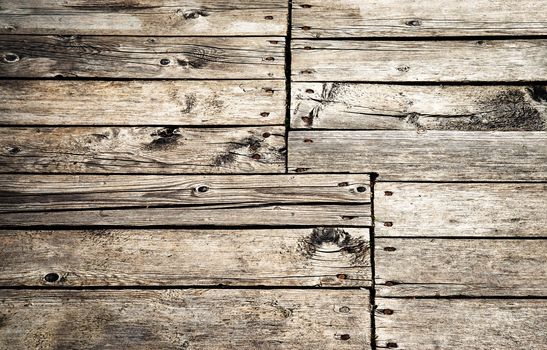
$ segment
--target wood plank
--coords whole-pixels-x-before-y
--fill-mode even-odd
[[[102,230],[80,231],[0,231],[1,249],[0,254],[0,286],[195,286],[199,285],[280,286],[368,287],[371,283],[369,232],[367,228],[308,228],[304,229],[202,230]]]
[[[2,309],[2,326],[0,330],[0,347],[16,350],[43,348],[84,349],[268,349],[362,349],[370,346],[370,317],[367,290],[247,290],[187,289],[183,290],[133,290],[55,291],[37,290],[1,291]]]
[[[284,125],[286,99],[284,81],[274,81],[79,81],[61,80],[57,81],[41,80],[2,80],[0,84],[0,95],[2,95],[2,107],[0,111],[0,124],[5,125],[179,125]]]
[[[56,175],[16,175],[0,175],[0,212],[79,209],[83,210],[105,208],[148,207],[172,205],[251,204],[255,205],[325,203],[371,203],[370,179],[368,175],[246,175]]]
[[[547,240],[477,239],[434,239],[384,238],[375,240],[375,276],[377,295],[385,296],[547,296]]]
[[[412,0],[405,1],[389,0],[367,2],[352,0],[336,0],[332,1],[316,0],[295,0],[293,4],[292,17],[292,35],[296,38],[347,38],[368,37],[459,36],[532,35],[547,35],[547,14],[541,10],[546,4],[541,0],[526,0],[511,4],[504,0],[471,0],[461,1],[431,0],[427,2]]]
[[[375,234],[380,237],[444,236],[459,237],[547,237],[547,183],[530,184],[508,183],[396,183],[377,182],[375,186]]]
[[[53,0],[32,0],[23,2],[16,0],[3,0],[0,12],[0,34],[49,34],[134,35],[218,35],[285,35],[287,26],[287,1],[275,0],[266,2],[253,0],[232,0],[228,1],[208,0],[191,1],[157,0],[142,0],[136,1],[72,0],[61,2]]]
[[[237,79],[283,79],[285,75],[284,70],[284,39],[280,37],[194,37],[190,38],[170,37],[86,36],[44,36],[2,35],[0,39],[0,52],[2,59],[0,66],[0,75],[4,77],[66,77],[145,78],[220,79],[224,78]]]
[[[160,174],[189,172],[197,173],[281,173],[285,171],[284,138],[284,126],[269,126],[268,127],[216,128],[142,127],[6,127],[0,129],[0,173],[20,172],[89,173],[153,173]]]
[[[465,86],[429,86],[345,83],[295,83],[292,85],[291,128],[350,129],[441,130],[484,131],[496,130],[501,131],[532,131],[547,130],[547,86],[491,86],[487,85]]]
[[[516,299],[476,299],[458,300],[377,298],[376,324],[377,346],[382,347],[404,349],[474,349],[479,350],[502,349],[519,349],[542,348],[547,342],[547,334],[544,330],[547,326],[547,300],[541,299],[520,300]]]
[[[430,181],[482,180],[501,181],[543,181],[547,179],[547,132],[517,132],[429,131],[425,133],[410,131],[294,131],[289,134],[289,147],[288,167],[290,172],[352,172],[363,173],[374,172],[379,174],[379,180]]]
[[[418,82],[529,81],[547,80],[547,39],[531,40],[517,39],[519,40],[467,40],[429,41],[425,40],[409,41],[365,41],[347,40],[343,41],[327,40],[316,41],[310,40],[296,40],[292,42],[292,81],[381,81]]]

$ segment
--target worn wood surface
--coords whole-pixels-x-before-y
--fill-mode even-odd
[[[371,203],[370,179],[368,175],[249,175],[55,175],[15,175],[0,175],[0,212],[79,209],[83,210],[104,208],[147,207],[174,205],[248,204],[253,205],[328,203]]]
[[[1,248],[0,255],[0,286],[202,286],[211,285],[264,286],[298,286],[361,287],[370,286],[371,277],[369,243],[369,230],[365,228],[308,228],[304,229],[202,230],[101,230],[79,231],[0,231]]]
[[[373,81],[446,82],[469,81],[534,81],[547,80],[547,39],[531,40],[517,39],[519,40],[484,40],[416,41],[372,41],[296,40],[292,42],[292,80],[297,81]]]
[[[490,86],[486,85],[472,86],[433,86],[337,83],[292,83],[291,124],[293,128],[340,129],[378,129],[417,130],[512,131],[516,130],[529,131],[547,130],[547,90],[545,86]]]
[[[113,173],[185,173],[283,173],[285,166],[285,151],[284,128],[280,126],[269,127],[213,128],[143,127],[46,127],[38,128],[8,127],[0,128],[0,172]]]
[[[375,276],[377,295],[383,296],[547,296],[547,240],[481,239],[436,239],[383,238],[375,240]]]
[[[543,183],[531,184],[509,183],[409,183],[379,182],[375,184],[375,205],[376,235],[380,237],[402,236],[406,237],[419,236],[484,237],[547,237],[547,184]]]
[[[246,349],[308,349],[312,348],[333,349],[362,349],[370,345],[370,317],[367,290],[222,290],[190,289],[186,290],[99,290],[89,291],[1,290],[0,295],[2,302],[0,337],[0,347],[18,350],[43,348],[72,349]]]
[[[287,0],[271,0],[267,2],[252,0],[235,0],[225,1],[211,0],[183,1],[165,0],[113,1],[95,0],[91,1],[77,0],[61,1],[51,0],[27,0],[23,2],[16,0],[3,0],[0,9],[0,34],[61,34],[144,35],[206,35],[285,35],[287,26]]]
[[[511,3],[504,0],[472,0],[456,1],[438,0],[428,1],[408,0],[404,2],[393,0],[374,1],[346,0],[327,1],[323,0],[295,0],[293,4],[292,17],[292,35],[296,38],[347,38],[370,37],[457,36],[526,35],[547,35],[547,14],[542,9],[546,4],[541,0],[527,0]]]
[[[283,125],[285,116],[285,84],[281,81],[99,81],[1,80],[0,85],[0,94],[2,98],[2,106],[0,110],[0,124],[5,125],[171,125]]]
[[[419,349],[429,350],[440,349],[473,349],[480,350],[503,349],[543,349],[547,341],[547,334],[544,330],[547,326],[547,300],[543,299],[520,300],[516,299],[471,299],[465,300],[377,298],[376,329],[378,348]]]
[[[284,79],[284,39],[280,37],[159,37],[109,36],[41,36],[5,35],[0,37],[0,75],[4,77],[52,77],[57,76],[74,77],[137,78],[182,78],[215,79],[227,78],[234,79]]]
[[[288,167],[290,172],[375,172],[379,174],[379,180],[408,180],[453,181],[458,180],[527,181],[547,179],[547,132],[498,132],[428,131],[424,133],[412,131],[306,131],[294,131],[289,134],[288,149]]]

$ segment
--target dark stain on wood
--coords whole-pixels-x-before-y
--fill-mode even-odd
[[[101,12],[106,10],[112,12],[124,12],[130,10],[134,10],[155,9],[159,6],[142,5],[140,1],[132,0],[118,0],[116,1],[86,1],[81,4],[62,5],[65,7],[70,8],[74,8],[79,10],[92,11],[96,11]]]
[[[366,264],[370,247],[366,241],[361,238],[351,236],[351,234],[344,230],[339,228],[314,228],[311,234],[300,241],[299,248],[302,254],[308,258],[312,258],[321,248],[324,244],[333,244],[340,248],[340,252],[351,256],[350,260],[352,265],[353,266]]]
[[[156,137],[146,147],[147,150],[156,151],[160,151],[169,150],[175,148],[179,144],[179,140],[182,136],[178,128],[170,127],[159,129],[159,130],[151,134],[152,137]]]

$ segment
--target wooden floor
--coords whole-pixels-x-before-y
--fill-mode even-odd
[[[195,1],[153,0],[0,0],[0,349],[432,349],[547,349],[547,3],[543,0],[383,1],[361,0],[201,0]]]

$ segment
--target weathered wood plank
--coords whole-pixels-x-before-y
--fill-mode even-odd
[[[495,130],[502,131],[530,131],[547,130],[547,88],[543,86],[431,86],[341,83],[340,83],[294,83],[292,87],[291,124],[292,128],[353,129],[445,130],[486,131]]]
[[[379,179],[385,181],[396,180],[453,181],[457,180],[528,181],[547,179],[547,132],[510,132],[430,131],[423,133],[411,131],[294,131],[289,133],[288,158],[288,167],[290,172],[352,172],[363,173],[374,172],[379,173]]]
[[[295,0],[293,4],[292,19],[292,35],[296,38],[343,38],[371,37],[452,36],[527,35],[547,35],[547,14],[541,10],[546,4],[541,0],[527,0],[510,3],[504,0],[469,0],[461,1],[431,0],[426,2],[415,0],[408,0],[404,2],[393,0],[374,1],[344,0],[325,1],[321,0]]]
[[[76,173],[180,173],[184,172],[203,173],[284,173],[285,158],[284,151],[284,126],[269,126],[267,127],[218,128],[138,127],[48,127],[38,128],[8,127],[0,128],[0,172],[53,172]]]
[[[305,229],[203,230],[104,230],[82,231],[0,231],[0,255],[0,286],[179,286],[214,285],[218,284],[244,286],[298,286],[363,287],[370,286],[371,277],[369,243],[369,230],[365,228],[309,228]]]
[[[547,296],[547,240],[469,239],[433,239],[385,238],[375,240],[375,276],[377,295],[385,296]]]
[[[284,39],[280,37],[185,37],[131,37],[109,36],[41,36],[5,35],[0,37],[0,75],[4,77],[52,77],[56,76],[75,77],[136,78],[178,78],[219,79],[223,78],[240,79],[284,79]]]
[[[54,0],[27,0],[23,2],[16,0],[3,0],[0,10],[0,34],[49,34],[146,35],[263,35],[285,35],[287,24],[287,2],[283,0],[275,0],[266,2],[253,0],[233,0],[227,1],[209,0],[187,1],[162,0],[116,1],[92,0],[72,0],[61,2]]]
[[[0,110],[0,124],[5,125],[189,125],[284,125],[286,99],[284,81],[274,81],[78,81],[2,80],[0,84],[0,94],[2,98],[2,106]]]
[[[416,236],[491,237],[547,237],[547,184],[543,183],[534,184],[502,183],[390,183],[378,182],[375,186],[375,205],[376,235],[380,237],[401,236],[409,237]]]
[[[370,180],[368,175],[250,175],[168,175],[164,176],[152,175],[0,175],[0,212],[55,210],[66,210],[135,207],[148,207],[172,205],[251,204],[257,205],[321,203],[371,203]]]
[[[183,290],[140,290],[48,291],[44,290],[24,291],[0,290],[2,325],[0,329],[0,347],[16,350],[43,348],[76,349],[241,349],[362,349],[370,346],[370,317],[367,290],[248,290],[187,289]]]
[[[547,300],[541,299],[522,300],[514,299],[472,299],[462,300],[377,298],[376,324],[377,346],[382,347],[404,349],[474,349],[478,350],[543,348],[547,341]]]
[[[395,81],[445,82],[474,81],[530,81],[547,80],[547,39],[532,40],[494,40],[402,41],[374,41],[296,40],[292,42],[292,80],[297,81]]]

